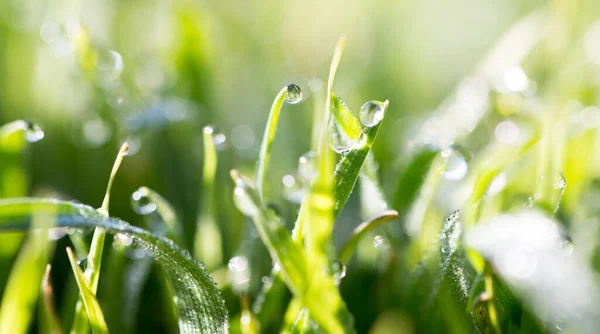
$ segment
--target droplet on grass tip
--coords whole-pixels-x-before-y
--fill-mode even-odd
[[[44,138],[45,135],[42,129],[36,124],[30,121],[27,121],[27,127],[25,130],[25,137],[28,142],[33,143],[38,141]]]
[[[460,180],[464,178],[468,170],[468,164],[464,156],[458,150],[450,148],[442,151],[442,155],[446,160],[446,171],[442,174],[446,179],[455,181]]]
[[[295,84],[291,84],[287,86],[287,90],[285,94],[285,101],[290,104],[295,104],[299,103],[302,99],[302,91],[300,87]]]
[[[340,284],[342,279],[346,276],[346,266],[339,260],[337,260],[333,262],[332,267],[333,277],[335,281],[335,284],[338,285]]]
[[[384,116],[386,106],[384,102],[376,101],[369,101],[361,106],[359,117],[362,124],[368,127],[372,127],[380,123]]]
[[[132,206],[135,212],[141,215],[147,215],[152,213],[156,211],[157,207],[153,200],[149,196],[148,188],[142,187],[136,191],[131,195],[132,202]]]

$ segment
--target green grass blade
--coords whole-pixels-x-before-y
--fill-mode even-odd
[[[141,187],[133,193],[138,196],[140,201],[150,201],[145,204],[153,205],[156,207],[155,211],[165,225],[166,229],[164,229],[167,237],[179,243],[180,242],[182,228],[174,208],[170,203],[154,190],[146,187]]]
[[[236,184],[234,195],[238,207],[243,213],[252,218],[257,228],[260,237],[267,248],[272,258],[279,266],[285,282],[294,295],[301,300],[314,316],[316,320],[322,328],[330,332],[352,332],[351,321],[331,276],[325,272],[318,277],[313,272],[310,276],[307,264],[308,253],[298,244],[294,241],[287,230],[276,215],[262,204],[258,194],[248,178],[241,176],[237,171],[233,170],[231,175]],[[327,286],[330,282],[331,286]]]
[[[96,293],[99,279],[101,263],[104,246],[105,236],[105,232],[103,228],[95,228],[92,240],[89,253],[87,257],[87,266],[85,271],[85,275],[89,282],[93,292]],[[125,155],[127,154],[128,146],[127,142],[121,146],[111,172],[103,201],[101,207],[98,211],[102,213],[104,216],[108,216],[108,212],[110,199],[110,194],[115,176]],[[81,295],[77,302],[75,313],[70,333],[74,334],[87,332],[88,323],[87,316],[84,307]]]
[[[418,196],[419,191],[424,183],[435,158],[439,151],[427,148],[417,153],[400,178],[400,180],[397,186],[393,201],[393,208],[398,211],[401,216],[405,216],[412,205]]]
[[[12,268],[5,290],[0,307],[0,333],[26,333],[34,314],[46,265],[54,246],[54,242],[48,238],[48,230],[37,230],[42,227],[49,228],[53,226],[55,218],[55,211],[52,207],[45,211],[32,213],[32,223],[21,230],[30,229],[27,237]]]
[[[344,206],[353,190],[360,173],[363,164],[368,154],[379,131],[382,121],[380,123],[372,127],[367,128],[361,135],[356,145],[347,153],[343,157],[337,165],[335,169],[335,196],[334,215],[336,215]],[[385,106],[387,110],[388,103],[386,100]]]
[[[278,93],[273,103],[270,111],[261,146],[259,156],[256,175],[256,188],[261,199],[264,200],[264,178],[267,171],[270,159],[271,148],[275,137],[278,121],[280,113],[288,87],[286,86]]]
[[[67,252],[69,260],[77,282],[91,327],[94,334],[98,334],[109,333],[102,311],[94,293],[83,272],[77,263],[77,260],[73,252],[70,248],[67,248]]]
[[[177,246],[169,239],[157,235],[114,218],[104,216],[91,207],[85,205],[63,201],[27,198],[0,200],[0,232],[21,231],[27,230],[31,225],[31,216],[51,212],[57,212],[57,225],[61,227],[99,227],[110,233],[119,233],[134,238],[134,244],[152,254],[163,270],[169,282],[175,300],[175,305],[179,318],[179,328],[181,333],[223,333],[227,331],[228,324],[227,311],[219,290],[212,279],[201,264],[191,258],[188,253]]]
[[[42,282],[41,289],[43,297],[43,309],[44,315],[49,333],[54,334],[59,334],[64,333],[59,319],[57,314],[56,309],[54,302],[54,295],[50,277],[51,269],[51,264],[47,264],[45,274]]]
[[[371,231],[392,220],[398,216],[397,212],[393,210],[382,213],[380,216],[379,216],[363,223],[356,227],[351,236],[346,242],[339,252],[339,258],[342,263],[346,264],[349,262],[356,247],[361,238]]]
[[[222,245],[222,240],[221,233],[215,220],[216,211],[215,196],[215,178],[217,167],[218,158],[213,136],[214,130],[211,126],[206,126],[203,130],[203,146],[204,150],[203,173],[202,212],[199,214],[194,246],[194,255],[199,260],[203,260],[208,270],[213,270],[223,262]]]

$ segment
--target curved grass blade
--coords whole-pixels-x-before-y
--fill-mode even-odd
[[[35,313],[35,309],[40,290],[40,286],[43,278],[45,266],[54,248],[54,242],[48,238],[48,230],[39,230],[40,227],[52,227],[55,219],[55,211],[51,208],[44,212],[37,212],[32,215],[31,228],[14,264],[11,271],[0,306],[0,333],[26,333],[32,318]],[[28,230],[28,226],[22,230]]]
[[[199,216],[195,238],[194,249],[194,254],[197,259],[204,261],[208,270],[213,270],[223,262],[222,245],[222,239],[220,231],[215,220],[216,211],[215,196],[215,178],[217,167],[218,158],[213,136],[214,132],[214,128],[210,126],[206,126],[203,130],[203,147],[204,151],[203,174],[202,211]]]
[[[85,275],[89,282],[94,295],[96,293],[98,284],[102,257],[106,232],[101,227],[95,229],[87,258],[87,266],[85,271]],[[115,176],[125,155],[127,154],[129,146],[126,141],[121,147],[118,153],[112,168],[104,198],[101,207],[98,211],[108,218],[108,213],[110,198],[110,194]],[[70,332],[74,334],[87,332],[88,324],[87,315],[84,308],[82,297],[81,295],[77,302],[72,326]]]
[[[53,290],[50,277],[51,269],[51,264],[47,264],[45,274],[42,283],[41,287],[43,296],[43,310],[47,325],[49,333],[54,334],[62,334],[63,330],[59,319],[57,314],[56,309],[54,302],[54,297]]]
[[[283,88],[277,95],[273,103],[270,111],[261,146],[257,168],[256,179],[256,189],[262,201],[265,201],[264,190],[264,180],[268,167],[270,159],[271,149],[276,133],[277,125],[282,106],[284,101],[288,101],[290,103],[296,103],[300,101],[301,97],[301,92],[299,87],[293,84],[291,84]],[[297,95],[292,98],[289,94]]]
[[[57,215],[57,225],[61,227],[99,227],[110,233],[120,233],[133,238],[135,245],[153,254],[165,273],[171,287],[173,295],[176,300],[175,305],[179,318],[179,329],[181,333],[222,333],[227,332],[228,323],[227,316],[227,311],[217,286],[201,264],[191,258],[188,253],[177,246],[169,239],[153,234],[143,229],[133,226],[114,218],[106,217],[89,206],[63,201],[28,198],[0,200],[0,232],[19,231],[27,230],[31,225],[31,216],[55,211]]]
[[[78,263],[72,250],[67,247],[67,252],[69,260],[77,282],[91,327],[94,334],[98,334],[109,333],[102,311],[94,293]]]
[[[398,216],[398,212],[391,210],[383,213],[379,216],[363,223],[356,227],[351,236],[346,242],[339,252],[339,258],[342,263],[347,264],[350,260],[355,249],[360,239],[370,231],[371,231],[387,222],[391,221]]]
[[[398,211],[401,216],[405,216],[413,203],[418,196],[419,191],[427,176],[436,156],[439,152],[438,150],[434,150],[426,147],[426,148],[416,154],[400,178],[394,197],[393,204],[393,208]]]
[[[179,243],[180,242],[182,228],[174,208],[168,201],[155,191],[147,187],[141,187],[133,193],[139,196],[139,200],[148,201],[156,207],[155,211],[166,228],[158,228],[169,238]],[[157,233],[160,231],[152,231]]]
[[[384,194],[377,172],[377,164],[373,156],[372,152],[370,152],[365,159],[359,176],[360,182],[361,216],[363,220],[368,220],[379,215],[382,212],[386,211],[389,207]]]

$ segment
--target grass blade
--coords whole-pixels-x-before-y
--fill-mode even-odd
[[[398,212],[391,210],[383,213],[379,216],[363,223],[356,227],[351,236],[346,242],[342,248],[339,253],[339,258],[342,263],[346,264],[349,262],[356,247],[361,238],[367,234],[368,232],[373,230],[387,222],[391,221],[398,216]]]
[[[42,282],[43,306],[44,314],[46,321],[49,333],[54,334],[59,334],[63,333],[63,330],[57,314],[56,309],[54,302],[54,297],[53,290],[50,277],[51,269],[51,264],[47,264],[45,274]]]
[[[91,327],[94,334],[101,334],[109,332],[105,322],[103,314],[99,304],[93,291],[77,262],[77,260],[71,248],[67,248],[67,254],[77,282]]]
[[[194,254],[197,259],[204,261],[208,270],[213,270],[223,262],[222,245],[222,239],[220,231],[215,220],[216,210],[214,185],[218,159],[213,135],[215,131],[213,127],[207,126],[203,130],[203,146],[204,150],[203,173],[202,212],[199,214],[194,246]]]
[[[102,256],[104,247],[105,235],[106,232],[101,228],[95,228],[92,240],[89,253],[87,257],[87,266],[85,271],[85,275],[89,282],[93,293],[96,294],[99,279]],[[108,212],[110,199],[110,194],[115,176],[125,155],[127,154],[128,145],[126,141],[121,147],[118,153],[110,175],[106,191],[101,207],[98,211],[102,213],[104,216],[108,216]],[[88,322],[81,295],[77,303],[71,331],[72,334],[83,333],[87,332]]]
[[[372,127],[367,128],[361,135],[356,145],[346,154],[342,158],[335,168],[335,194],[334,215],[336,215],[344,206],[353,190],[359,175],[363,164],[369,152],[378,133],[380,127],[382,122]],[[389,102],[385,100],[385,108],[387,109]]]
[[[0,232],[21,231],[27,230],[31,225],[31,216],[55,211],[57,215],[57,225],[61,227],[99,227],[110,233],[119,233],[133,238],[135,245],[144,249],[153,255],[162,268],[169,282],[173,295],[176,300],[175,305],[179,318],[179,329],[181,333],[225,333],[228,327],[227,312],[219,290],[212,279],[201,264],[191,258],[188,253],[177,246],[169,239],[151,233],[143,229],[128,224],[117,219],[104,216],[91,207],[85,205],[63,201],[27,198],[0,200]]]
[[[26,333],[34,313],[44,273],[44,268],[48,261],[50,255],[53,251],[54,242],[48,239],[48,230],[38,230],[42,227],[51,228],[54,222],[55,216],[55,211],[52,207],[44,212],[37,212],[32,214],[32,224],[25,226],[22,230],[30,229],[27,237],[12,268],[5,290],[0,307],[0,333]]]

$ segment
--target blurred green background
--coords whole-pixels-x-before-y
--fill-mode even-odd
[[[541,8],[550,8],[570,25],[564,34],[581,38],[600,15],[600,4],[590,1],[448,0],[400,1],[153,1],[0,0],[0,125],[19,119],[30,120],[44,128],[45,138],[31,146],[24,157],[25,177],[8,175],[1,197],[44,196],[71,199],[99,207],[114,158],[121,143],[128,139],[132,148],[115,179],[110,214],[140,226],[143,219],[132,210],[130,196],[139,186],[149,186],[174,205],[183,226],[184,247],[192,251],[198,215],[202,208],[202,126],[213,124],[228,138],[220,145],[216,193],[216,216],[223,238],[223,263],[237,254],[246,254],[257,269],[252,281],[251,298],[257,294],[261,277],[270,271],[270,261],[251,224],[233,209],[228,171],[234,167],[251,175],[255,168],[261,138],[273,98],[282,87],[293,82],[303,89],[304,101],[283,109],[267,182],[275,204],[291,224],[297,207],[285,199],[282,176],[295,173],[298,157],[309,150],[313,109],[322,108],[323,90],[334,46],[341,34],[347,34],[348,41],[334,89],[355,112],[368,99],[391,101],[383,127],[373,148],[385,192],[392,195],[424,124],[461,82],[462,78],[476,72],[503,33],[519,20]],[[342,288],[360,333],[369,329],[381,309],[368,313],[370,307],[386,305],[386,301],[365,299],[361,295],[377,289],[377,268],[363,268],[363,273],[350,277]],[[579,64],[583,51],[569,52],[569,44],[549,26],[547,40],[558,43],[559,51],[543,53],[528,64],[540,90],[557,82],[547,79],[554,64]],[[151,293],[161,282],[157,273],[145,289],[137,330],[173,331],[176,325],[167,304]],[[336,224],[336,241],[344,240],[360,221],[357,200],[352,200]],[[56,290],[67,295],[70,272],[66,258],[55,259]],[[596,86],[558,90],[559,106],[571,95],[588,97],[588,102],[595,102]],[[102,305],[108,305],[115,288],[109,274],[103,273],[98,294]],[[119,315],[105,310],[109,328],[121,329]],[[465,145],[474,151],[490,139],[488,134],[477,138]],[[240,307],[231,293],[226,296],[233,316]],[[441,202],[454,203],[449,192],[441,192]],[[1,274],[4,283],[11,266],[3,266]],[[501,109],[503,101],[495,101],[493,109]],[[440,126],[460,128],[451,123]],[[108,263],[102,272],[112,270]],[[400,311],[400,323],[406,316]]]

